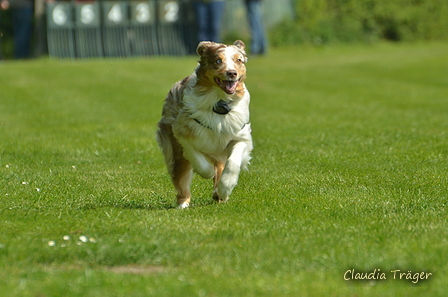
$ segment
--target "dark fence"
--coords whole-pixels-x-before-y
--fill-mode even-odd
[[[179,56],[194,53],[197,44],[196,21],[192,0],[148,0],[77,2],[73,0],[52,3],[47,5],[47,34],[49,55],[52,57],[69,58],[108,57],[124,57],[162,55]],[[223,22],[223,32],[245,38],[249,36],[244,0],[226,0],[226,7]],[[263,0],[264,22],[268,29],[287,17],[292,17],[291,0]]]

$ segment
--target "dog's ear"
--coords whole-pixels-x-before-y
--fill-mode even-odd
[[[232,44],[237,47],[244,56],[244,63],[247,63],[247,59],[248,60],[246,55],[245,48],[245,44],[244,42],[240,40],[237,40]]]
[[[196,51],[199,56],[202,56],[203,54],[206,50],[208,48],[211,46],[212,46],[213,42],[207,41],[203,41],[199,43],[197,48]]]
[[[244,42],[240,40],[236,40],[233,44],[234,45],[240,49],[243,50],[245,50],[245,44]]]

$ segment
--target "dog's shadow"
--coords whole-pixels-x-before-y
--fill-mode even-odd
[[[152,211],[169,210],[178,209],[174,202],[165,200],[155,201],[154,200],[146,202],[144,201],[139,201],[127,200],[125,201],[110,201],[106,203],[87,203],[77,208],[84,211],[101,209],[110,208],[132,210],[143,210]],[[196,198],[194,202],[190,206],[190,208],[210,207],[211,206],[218,205],[218,203],[209,197],[207,198]]]

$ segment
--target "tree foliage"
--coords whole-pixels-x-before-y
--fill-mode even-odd
[[[294,0],[295,18],[281,23],[274,29],[271,40],[273,45],[296,44],[304,43],[317,44],[340,42],[373,42],[379,40],[403,41],[432,40],[448,39],[448,2],[444,0]]]

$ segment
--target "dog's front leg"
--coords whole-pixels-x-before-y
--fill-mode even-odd
[[[242,165],[245,165],[250,160],[249,153],[249,147],[248,143],[244,142],[236,142],[229,147],[231,152],[229,157],[226,162],[225,166],[220,179],[217,186],[217,190],[214,195],[214,199],[223,202],[227,201],[232,191],[237,184],[239,175]]]

